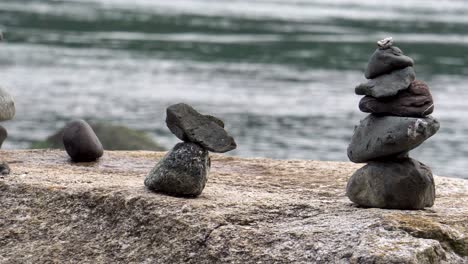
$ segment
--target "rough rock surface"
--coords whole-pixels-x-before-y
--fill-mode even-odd
[[[232,136],[229,135],[224,129],[224,124],[222,121],[215,117],[207,115],[203,115],[199,113],[189,105],[182,103],[178,103],[167,108],[167,114],[166,123],[171,132],[180,139],[187,142],[191,142],[199,144],[206,149],[210,151],[223,153],[235,149],[237,146]]]
[[[16,110],[15,106],[15,103],[13,97],[6,91],[4,89],[0,88],[0,121],[2,121],[11,120],[15,115]]]
[[[67,152],[73,161],[78,162],[88,162],[95,161],[103,155],[103,147],[99,139],[96,135],[93,130],[86,121],[82,120],[75,120],[70,122],[65,126],[63,134],[63,144]]]
[[[394,71],[390,73],[379,76],[374,79],[368,81],[359,85],[355,88],[355,93],[358,95],[366,95],[371,96],[376,98],[380,98],[394,96],[400,91],[407,89],[410,86],[411,82],[415,80],[415,73],[413,67],[408,67],[403,69]]]
[[[150,189],[154,191],[161,192],[176,196],[197,196],[201,194],[206,184],[210,166],[209,152],[198,145],[194,143],[179,143],[158,162],[145,179],[144,184]]]
[[[437,120],[430,116],[423,118],[402,117],[390,116],[378,116],[371,114],[360,122],[359,126],[356,127],[347,151],[349,159],[353,162],[360,163],[392,156],[400,155],[409,151],[415,148],[437,132],[440,126]]]
[[[365,77],[368,79],[372,79],[383,74],[389,73],[393,71],[414,65],[414,61],[410,57],[403,55],[403,52],[397,47],[392,46],[388,48],[379,48],[374,52],[369,61],[367,68],[365,72]]]
[[[362,98],[359,104],[360,111],[377,114],[413,117],[423,117],[432,113],[434,109],[433,99],[428,86],[423,81],[413,81],[408,89],[399,92],[396,96],[383,98],[380,99],[369,96]]]
[[[422,209],[425,207],[430,207],[434,204],[435,194],[435,187],[432,173],[429,167],[415,160],[408,158],[385,161],[371,162],[354,173],[348,182],[347,186],[346,193],[350,200],[361,206],[370,207],[400,209]]]
[[[197,199],[185,199],[153,193],[146,189],[142,182],[157,160],[163,157],[164,153],[146,152],[106,152],[98,162],[81,164],[70,163],[64,151],[0,151],[0,156],[10,164],[13,173],[0,180],[0,263],[324,263],[426,263],[462,264],[468,261],[468,180],[435,177],[437,198],[433,207],[426,210],[410,211],[357,208],[345,195],[346,181],[359,165],[350,163],[257,159],[243,159],[213,154],[209,183]]]

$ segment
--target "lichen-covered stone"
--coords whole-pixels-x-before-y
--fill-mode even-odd
[[[348,156],[351,161],[358,163],[367,162],[373,160],[382,159],[388,157],[397,156],[407,152],[415,148],[437,132],[440,126],[437,120],[430,116],[423,118],[402,117],[392,116],[378,116],[371,114],[360,122],[356,128],[349,144],[347,151]]]
[[[434,176],[437,189],[437,200],[432,208],[425,210],[390,210],[374,208],[366,209],[355,206],[345,195],[346,183],[351,174],[362,166],[354,163],[293,160],[249,159],[213,154],[209,182],[199,199],[183,199],[149,191],[142,184],[145,175],[165,153],[144,151],[108,151],[100,162],[77,166],[69,162],[66,152],[55,150],[1,150],[2,158],[10,163],[12,173],[0,180],[0,263],[182,263],[195,264],[228,263],[357,263],[465,264],[468,260],[467,246],[468,228],[468,180]]]
[[[197,196],[201,194],[206,184],[210,166],[209,152],[198,145],[194,143],[179,143],[158,162],[145,179],[144,184],[151,190],[165,193],[176,196]]]
[[[371,96],[376,98],[380,98],[394,96],[399,92],[406,89],[410,86],[411,82],[415,80],[415,73],[413,67],[408,67],[403,69],[394,71],[390,73],[382,75],[359,85],[355,89],[355,93],[358,95],[366,95]]]
[[[166,123],[171,132],[183,141],[197,143],[209,151],[223,153],[235,149],[237,146],[232,136],[227,133],[224,128],[224,123],[216,117],[203,115],[199,113],[192,107],[184,103],[180,103],[171,106],[167,108],[167,114]]]
[[[368,164],[354,173],[348,182],[346,190],[346,194],[349,199],[360,206],[395,209],[420,209],[433,206],[435,198],[435,189],[433,177],[431,170],[424,164],[409,158],[405,158],[383,161],[375,161]]]
[[[0,89],[0,121],[2,121],[11,120],[15,115],[16,110],[15,107],[15,103],[13,97],[5,90],[1,88]]]

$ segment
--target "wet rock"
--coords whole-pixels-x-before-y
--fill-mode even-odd
[[[180,139],[187,142],[193,142],[198,144],[210,151],[223,153],[235,149],[237,146],[232,136],[227,133],[221,125],[222,121],[211,116],[206,116],[199,113],[189,105],[181,103],[170,106],[167,109],[167,114],[166,123],[171,132]]]
[[[389,47],[379,48],[375,50],[368,63],[367,68],[365,72],[365,77],[368,79],[372,79],[377,77],[383,74],[389,73],[395,70],[402,69],[414,65],[414,61],[409,57],[404,55],[402,51],[397,47],[391,46]]]
[[[78,162],[88,162],[95,161],[103,155],[103,148],[101,143],[96,135],[88,123],[83,120],[74,120],[66,125],[64,129],[63,136],[63,144],[67,152],[73,161]]]
[[[6,129],[2,126],[0,126],[0,149],[3,143],[6,139],[8,135],[8,133]]]
[[[423,117],[432,113],[434,109],[433,99],[428,86],[423,81],[413,81],[407,90],[400,91],[395,97],[376,98],[369,96],[362,98],[359,104],[360,111],[377,114],[401,116],[414,117]]]
[[[435,189],[434,180],[430,168],[423,164],[415,160],[409,159],[403,159],[387,161],[371,162],[354,173],[348,182],[346,190],[346,194],[349,199],[360,206],[395,209],[422,209],[433,205],[435,198]]]
[[[0,121],[2,121],[11,120],[15,115],[15,105],[13,97],[6,91],[4,89],[0,88]]]
[[[184,142],[178,144],[160,160],[145,179],[144,184],[151,190],[168,194],[175,196],[197,196],[201,194],[205,186],[210,167],[210,163],[209,152],[197,144]]]
[[[437,132],[440,126],[437,120],[430,116],[423,118],[402,117],[390,116],[377,116],[372,114],[362,120],[356,128],[352,137],[351,142],[347,150],[349,159],[356,163],[360,163],[392,156],[400,155],[415,148]]]
[[[413,67],[408,67],[403,69],[397,70],[390,73],[379,76],[365,83],[361,84],[355,88],[355,93],[359,95],[366,95],[371,96],[377,98],[395,96],[399,91],[407,89],[410,86],[411,82],[415,80],[415,73]]]

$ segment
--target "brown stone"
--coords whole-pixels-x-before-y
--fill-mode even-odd
[[[416,80],[411,83],[408,89],[399,92],[396,96],[385,98],[376,98],[369,96],[362,98],[359,104],[360,110],[364,112],[369,113],[410,117],[423,117],[432,113],[434,109],[433,99],[428,86],[423,81]]]
[[[165,155],[161,152],[147,152],[109,151],[97,162],[79,166],[69,162],[65,151],[36,150],[12,151],[2,150],[1,157],[11,165],[12,173],[0,181],[0,263],[250,263],[417,263],[464,264],[468,259],[468,180],[434,176],[438,197],[433,207],[427,210],[408,211],[358,208],[345,195],[346,181],[361,165],[344,162],[333,162],[293,160],[248,159],[213,154],[209,181],[201,195],[194,200],[153,193],[144,187],[143,180],[154,164]]]

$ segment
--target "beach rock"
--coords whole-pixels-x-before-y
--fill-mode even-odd
[[[113,124],[104,122],[94,122],[92,121],[87,124],[89,124],[103,146],[104,150],[138,150],[161,151],[166,149],[157,143],[146,133],[142,131],[135,130],[126,126]],[[37,141],[32,143],[30,148],[37,149],[48,148],[63,149],[63,136],[64,128],[62,128],[42,141]]]
[[[199,113],[189,105],[181,103],[170,106],[167,109],[167,114],[166,123],[171,132],[180,139],[187,142],[193,142],[198,144],[210,151],[223,153],[235,149],[237,146],[232,136],[227,133],[221,125],[222,121],[211,116],[206,116]]]
[[[388,97],[396,95],[399,91],[407,89],[410,86],[411,82],[415,80],[415,73],[413,67],[406,67],[406,68],[394,71],[390,73],[379,76],[374,79],[368,81],[359,85],[355,88],[355,93],[358,95],[366,95],[371,96],[377,98]]]
[[[209,184],[198,199],[182,199],[170,196],[154,194],[142,187],[142,172],[150,169],[166,153],[134,151],[106,151],[106,167],[99,163],[91,163],[86,166],[76,166],[63,161],[63,152],[56,150],[3,150],[2,159],[16,161],[12,166],[12,176],[0,180],[0,263],[163,263],[208,264],[215,263],[346,264],[466,264],[468,260],[468,180],[458,178],[434,176],[437,189],[437,201],[430,210],[412,210],[363,209],[353,205],[345,195],[346,184],[350,176],[363,165],[346,162],[245,158],[214,154],[211,161],[216,164],[210,172]]]
[[[420,209],[433,206],[435,198],[435,188],[433,176],[429,167],[413,159],[408,158],[398,160],[371,162],[362,168],[356,171],[349,180],[346,189],[346,194],[351,201],[361,206],[394,209]]]
[[[423,118],[402,117],[390,116],[378,116],[371,114],[360,122],[359,126],[356,127],[349,146],[347,152],[349,159],[356,163],[360,163],[383,158],[400,155],[415,148],[437,132],[440,126],[437,120],[430,116]]]
[[[428,86],[423,81],[413,81],[407,90],[400,91],[395,97],[376,98],[369,96],[362,98],[359,104],[360,111],[377,114],[413,117],[423,117],[432,113],[434,109],[433,99]]]
[[[63,136],[63,144],[66,151],[74,162],[88,162],[95,161],[103,155],[103,148],[101,143],[96,135],[88,123],[83,120],[74,120],[66,125],[64,129]]]
[[[365,72],[365,77],[368,79],[372,79],[383,74],[386,74],[399,69],[405,68],[409,66],[413,66],[414,62],[412,58],[405,56],[399,48],[394,46],[379,48],[375,50],[368,63],[367,68]]]
[[[4,89],[0,88],[0,121],[2,121],[11,120],[15,115],[15,105],[13,97],[6,91]]]
[[[178,144],[160,160],[145,179],[144,183],[149,189],[157,192],[161,192],[175,196],[197,196],[201,194],[205,186],[210,167],[210,163],[209,152],[197,144],[184,142]]]
[[[8,133],[6,129],[2,126],[0,126],[0,149],[3,143],[6,139],[8,135]]]

